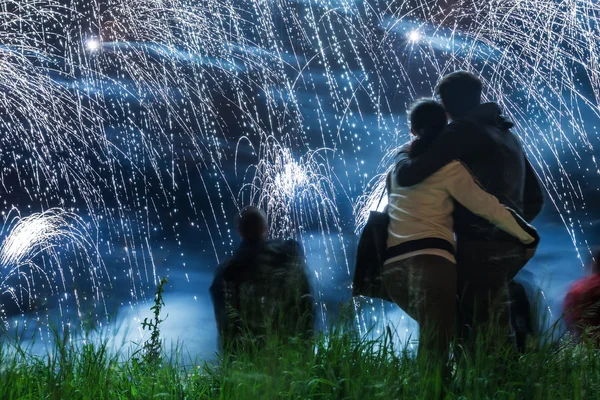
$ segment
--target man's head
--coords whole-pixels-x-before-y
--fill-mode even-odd
[[[252,242],[258,241],[266,239],[268,230],[267,225],[267,221],[265,213],[259,208],[252,206],[247,206],[241,210],[236,219],[236,227],[242,239],[242,240]]]
[[[464,117],[472,110],[478,106],[481,102],[482,84],[481,80],[472,73],[465,71],[456,71],[445,76],[438,84],[436,88],[436,92],[449,117],[454,120]]]

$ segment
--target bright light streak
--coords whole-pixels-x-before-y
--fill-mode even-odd
[[[89,51],[93,52],[99,50],[101,46],[100,41],[97,39],[90,39],[86,42],[86,46]]]
[[[337,252],[346,224],[339,212],[350,204],[356,212],[359,227],[383,191],[383,182],[362,182],[373,176],[382,153],[396,146],[409,135],[398,117],[405,100],[432,93],[439,75],[461,68],[478,73],[484,82],[486,100],[497,100],[516,125],[514,132],[520,136],[556,209],[560,211],[576,248],[586,247],[584,222],[572,216],[586,208],[582,187],[600,169],[594,156],[598,141],[595,121],[600,117],[600,5],[597,0],[484,1],[486,7],[474,7],[471,0],[444,1],[414,0],[414,12],[396,13],[384,2],[373,2],[370,12],[363,12],[364,1],[321,0],[318,7],[290,8],[287,2],[252,0],[157,1],[113,0],[104,12],[96,2],[73,0],[71,6],[55,7],[56,1],[0,0],[0,9],[19,11],[0,13],[0,124],[2,148],[12,150],[0,159],[1,181],[14,183],[4,191],[28,193],[34,205],[71,204],[94,225],[106,229],[97,235],[108,253],[122,248],[129,266],[113,276],[130,282],[133,300],[152,294],[158,271],[152,255],[153,235],[163,230],[162,216],[176,209],[184,198],[194,209],[189,221],[225,240],[232,238],[227,207],[195,208],[217,195],[238,205],[259,204],[267,209],[271,223],[284,236],[302,228],[307,232],[320,231],[329,244],[318,277],[327,272],[329,257],[347,268],[347,251]],[[0,247],[0,263],[23,266],[62,251],[63,236],[69,234],[61,220],[47,215],[21,222]],[[92,16],[101,17],[102,37],[81,37],[78,28],[97,24],[84,16],[73,24],[71,18],[88,2]],[[84,55],[105,49],[107,61],[102,63]],[[563,166],[576,164],[582,169],[578,179]],[[235,180],[231,178],[231,160],[240,160]],[[243,133],[243,152],[231,145]],[[407,51],[400,43],[428,43]],[[358,190],[377,192],[357,200]],[[49,31],[44,21],[60,21]],[[99,297],[104,286],[93,281]],[[392,163],[387,159],[378,171],[382,172]],[[248,153],[257,157],[248,167]]]
[[[415,43],[419,42],[421,39],[421,34],[416,30],[412,30],[414,31],[409,32],[407,36],[410,42]]]

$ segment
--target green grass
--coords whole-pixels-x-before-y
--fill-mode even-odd
[[[533,348],[528,354],[517,357],[500,349],[490,351],[481,340],[474,355],[460,359],[454,366],[453,377],[444,385],[439,371],[423,362],[420,366],[401,349],[394,349],[389,330],[377,340],[370,340],[334,328],[328,337],[320,336],[309,345],[295,341],[279,342],[272,339],[262,350],[224,359],[213,365],[192,363],[178,351],[163,355],[156,364],[143,363],[140,352],[130,350],[110,351],[106,341],[99,344],[85,344],[81,341],[55,340],[56,345],[46,357],[34,356],[15,341],[5,338],[0,349],[0,399],[287,399],[431,399],[442,398],[487,399],[600,399],[600,354],[591,346],[565,343],[560,346]]]

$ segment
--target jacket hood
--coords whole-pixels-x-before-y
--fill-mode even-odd
[[[502,130],[506,130],[511,129],[514,125],[509,119],[502,115],[502,109],[497,103],[491,102],[489,103],[483,103],[473,110],[468,116],[468,118],[480,124],[494,126]]]

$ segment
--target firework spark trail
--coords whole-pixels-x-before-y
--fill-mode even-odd
[[[184,196],[196,215],[189,218],[208,227],[212,238],[232,238],[222,222],[228,220],[223,205],[212,200],[203,170],[217,177],[218,194],[237,206],[249,201],[266,207],[281,234],[318,229],[329,242],[326,258],[332,253],[334,235],[344,247],[342,232],[353,232],[356,226],[341,219],[336,202],[351,201],[361,221],[378,193],[356,198],[356,184],[369,191],[373,188],[372,167],[363,165],[366,154],[383,154],[405,142],[401,126],[407,99],[431,93],[438,76],[459,67],[481,73],[488,98],[498,100],[517,124],[515,132],[521,136],[576,245],[582,244],[582,223],[570,218],[585,205],[579,183],[568,176],[564,163],[593,157],[595,136],[583,122],[587,115],[599,116],[600,87],[599,62],[599,5],[591,0],[482,1],[476,8],[472,1],[363,1],[115,0],[93,3],[82,1],[0,0],[0,94],[2,142],[1,175],[6,192],[21,188],[32,201],[51,207],[80,208],[98,226],[111,226],[103,238],[112,252],[114,243],[124,243],[133,296],[144,297],[146,285],[157,280],[149,238],[159,212],[176,208]],[[237,163],[240,136],[256,149],[254,165],[232,182],[225,173],[231,162]],[[212,215],[194,206],[209,199]],[[193,186],[201,179],[199,191]]]
[[[102,288],[108,276],[108,272],[97,255],[98,249],[91,240],[92,236],[85,224],[77,215],[60,209],[51,209],[41,213],[36,213],[22,218],[15,209],[9,216],[0,233],[4,239],[0,249],[0,266],[2,270],[0,284],[0,292],[11,295],[17,307],[30,308],[36,303],[44,300],[39,297],[48,296],[38,286],[50,288],[51,294],[61,293],[61,298],[67,298],[70,291],[68,287],[73,284],[78,276],[87,276],[91,285],[91,295],[95,304],[101,304],[102,314],[106,312]],[[74,263],[65,264],[64,253],[74,255]],[[71,293],[76,297],[79,316],[81,316],[81,306],[77,291]],[[36,280],[42,280],[36,284]]]
[[[580,160],[586,152],[595,164],[589,133],[583,123],[582,108],[600,118],[598,106],[598,60],[600,53],[598,44],[600,7],[596,2],[550,1],[490,1],[479,7],[474,7],[472,2],[458,1],[449,8],[439,8],[421,23],[423,37],[411,46],[411,54],[420,58],[423,63],[431,65],[440,76],[456,68],[472,70],[480,73],[484,81],[488,98],[499,101],[517,124],[515,132],[521,136],[539,168],[539,172],[559,211],[569,213],[581,207],[581,199],[576,198],[575,182],[571,180],[562,164],[573,157]],[[389,32],[408,22],[413,22],[413,31],[407,30],[403,34],[409,35],[419,29],[410,12],[398,13],[387,28]],[[549,160],[555,158],[560,168],[553,168]],[[581,80],[581,74],[576,74],[577,68],[581,70],[588,81]],[[593,92],[594,99],[586,95],[586,86]],[[393,35],[388,35],[390,46],[394,46]],[[569,228],[574,238],[573,224]],[[548,124],[553,128],[547,133]],[[538,114],[531,118],[533,110]]]
[[[312,224],[310,220],[314,217],[313,212],[317,212],[316,221],[323,221],[330,220],[336,227],[339,223],[336,204],[334,203],[335,189],[333,182],[329,179],[330,171],[326,170],[325,153],[330,149],[321,149],[309,152],[304,156],[296,159],[290,150],[270,141],[277,142],[273,137],[269,141],[262,143],[258,156],[259,162],[250,168],[254,173],[246,171],[251,177],[251,181],[243,187],[240,194],[244,197],[245,192],[249,190],[247,202],[242,199],[241,203],[265,205],[265,210],[270,218],[271,231],[276,232],[277,237],[298,237],[298,233],[306,229]],[[320,204],[319,210],[312,210],[315,204]]]

